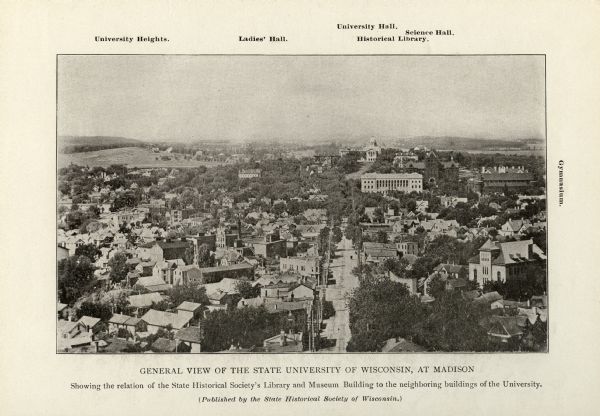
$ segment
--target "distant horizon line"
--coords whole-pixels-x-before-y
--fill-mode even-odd
[[[492,138],[488,136],[463,136],[445,135],[441,136],[437,135],[419,135],[399,137],[382,135],[365,134],[346,138],[338,137],[326,137],[318,139],[303,139],[304,143],[308,144],[315,143],[321,143],[331,141],[353,142],[372,138],[384,140],[393,140],[397,141],[406,140],[429,139],[444,139],[467,140],[494,141],[519,142],[526,141],[546,141],[544,137],[525,136],[514,138]],[[298,138],[287,138],[275,137],[235,139],[233,138],[204,138],[170,139],[166,138],[160,139],[136,138],[131,137],[114,135],[103,135],[101,134],[91,135],[58,134],[56,138],[80,138],[84,139],[91,138],[116,138],[139,141],[150,144],[166,142],[177,143],[212,142],[232,142],[236,143],[263,142],[281,141],[282,142],[293,142],[298,140]]]

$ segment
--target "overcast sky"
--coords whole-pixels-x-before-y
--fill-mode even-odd
[[[247,139],[275,138],[302,140],[372,136],[378,137],[453,136],[490,138],[544,138],[544,60],[542,56],[437,57],[431,56],[59,56],[58,78],[58,135],[96,135],[119,136],[144,140]]]

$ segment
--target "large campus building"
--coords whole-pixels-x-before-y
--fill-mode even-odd
[[[469,259],[469,278],[474,281],[482,285],[489,281],[494,282],[506,282],[506,280],[514,278],[525,277],[528,265],[535,262],[547,259],[542,250],[531,240],[527,240],[504,242],[500,242],[489,240],[479,248],[479,254]]]
[[[507,190],[516,192],[520,192],[532,186],[535,179],[533,174],[526,171],[524,167],[508,167],[503,166],[491,168],[482,168],[482,172],[476,176],[470,179],[467,185],[472,192],[482,193],[503,192]]]
[[[418,192],[422,192],[423,188],[423,175],[416,173],[392,173],[388,174],[372,173],[366,173],[361,176],[361,191],[367,193],[386,193],[389,191]]]

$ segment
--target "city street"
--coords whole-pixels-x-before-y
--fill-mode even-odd
[[[351,336],[349,322],[349,311],[347,307],[347,298],[353,289],[359,286],[358,278],[352,274],[352,270],[358,265],[357,256],[352,245],[352,241],[344,238],[338,245],[336,251],[336,255],[330,266],[333,277],[336,281],[336,285],[330,286],[326,290],[326,300],[332,301],[336,311],[335,315],[327,320],[324,334],[327,338],[336,340],[336,346],[330,351],[335,352],[345,352],[346,348]]]

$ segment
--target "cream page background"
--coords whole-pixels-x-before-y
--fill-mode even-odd
[[[598,415],[600,361],[598,357],[600,297],[600,286],[596,268],[600,246],[598,237],[598,165],[600,98],[600,1],[448,1],[444,2],[342,1],[221,1],[217,2],[169,1],[0,1],[0,187],[0,233],[4,239],[0,257],[2,284],[0,307],[0,415],[32,415],[181,414],[246,414],[279,415],[283,412],[338,415],[361,414],[505,414]],[[173,356],[57,355],[55,351],[55,233],[56,151],[55,130],[56,54],[439,54],[546,54],[549,246],[548,251],[550,309],[549,354],[542,354],[294,355],[215,355]],[[198,391],[103,391],[98,393],[69,390],[70,382],[150,382],[138,373],[141,367],[264,365],[452,365],[456,364],[476,365],[476,378],[538,380],[545,386],[539,390],[410,390],[401,404],[379,404],[197,405]],[[391,21],[406,29],[450,28],[457,35],[424,43],[355,43],[355,31],[336,30],[336,23],[375,23]],[[168,36],[169,43],[140,44],[95,43],[95,35]],[[237,42],[238,35],[284,34],[290,41],[278,44]],[[565,205],[558,207],[558,160],[565,161]],[[313,377],[317,380],[332,381],[334,377]]]

